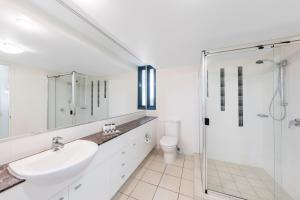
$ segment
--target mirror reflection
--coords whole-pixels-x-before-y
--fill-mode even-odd
[[[48,130],[72,126],[127,114],[138,111],[137,94],[138,87],[137,78],[138,74],[136,65],[110,53],[102,46],[92,42],[92,38],[78,34],[78,30],[69,27],[36,7],[21,1],[5,1],[0,3],[3,12],[0,13],[0,24],[1,28],[0,37],[0,139],[44,132]]]

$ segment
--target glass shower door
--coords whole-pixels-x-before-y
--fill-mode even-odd
[[[275,46],[274,51],[275,62],[277,63],[277,80],[275,84],[281,86],[278,93],[283,95],[277,95],[275,103],[280,106],[275,116],[278,120],[274,120],[275,132],[275,144],[276,158],[275,162],[276,166],[276,183],[275,185],[276,199],[281,200],[296,200],[300,199],[300,171],[299,173],[300,165],[300,109],[299,103],[300,99],[299,87],[300,83],[300,42],[293,42],[293,43]]]
[[[9,68],[6,66],[0,65],[0,139],[3,138],[5,138],[9,136],[9,92]]]
[[[48,129],[64,127],[70,126],[75,123],[74,122],[74,115],[75,109],[73,104],[72,97],[73,78],[72,74],[66,74],[68,75],[63,75],[55,76],[48,78]]]
[[[209,194],[215,192],[243,199],[249,199],[258,200],[263,199],[274,200],[275,196],[274,187],[276,178],[275,167],[275,128],[274,121],[269,115],[270,110],[275,113],[280,109],[278,104],[269,105],[275,89],[276,67],[274,63],[274,52],[273,48],[269,47],[258,50],[258,48],[212,55],[206,57],[207,71],[207,89],[205,109],[206,109],[205,117],[209,118],[209,123],[204,134],[206,139],[205,143],[206,171],[206,189]]]

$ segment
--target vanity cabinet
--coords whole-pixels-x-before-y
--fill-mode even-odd
[[[69,200],[82,200],[86,199],[93,200],[98,200],[100,196],[101,198],[99,199],[109,199],[109,194],[108,192],[109,186],[107,183],[109,179],[109,167],[107,163],[104,163],[94,168],[89,170],[83,177],[73,183],[69,186]]]
[[[87,169],[76,177],[56,185],[48,185],[44,186],[40,185],[32,186],[27,181],[3,192],[0,195],[0,200],[14,200],[18,199],[27,200],[81,200],[85,199],[92,200],[107,200],[111,199],[139,165],[155,146],[156,142],[156,119],[144,124],[103,144],[101,144],[95,157]]]
[[[69,192],[67,187],[66,189],[65,189],[52,197],[50,200],[68,200],[69,198]]]

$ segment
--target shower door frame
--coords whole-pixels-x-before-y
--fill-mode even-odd
[[[199,78],[202,78],[202,97],[200,97],[202,113],[200,127],[200,132],[202,129],[202,138],[200,136],[200,140],[202,139],[202,173],[201,171],[202,177],[202,186],[203,186],[202,190],[204,191],[204,195],[215,194],[213,195],[218,195],[222,197],[228,197],[232,199],[244,199],[230,195],[214,191],[208,190],[207,177],[207,133],[206,129],[207,125],[205,123],[206,116],[206,112],[207,96],[209,95],[208,86],[208,73],[207,58],[210,56],[229,53],[230,52],[238,52],[257,49],[271,48],[283,46],[293,43],[299,43],[300,39],[291,40],[285,39],[274,39],[273,42],[267,41],[268,42],[255,43],[239,46],[227,48],[208,50],[203,50],[201,54],[201,67],[202,77],[200,74]],[[201,148],[200,151],[201,153]]]

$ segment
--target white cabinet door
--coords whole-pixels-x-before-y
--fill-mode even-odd
[[[108,200],[110,199],[109,194],[109,162],[107,162],[99,165],[88,171],[82,178],[70,185],[69,190],[69,200],[82,200],[86,199],[91,200]]]
[[[68,188],[65,189],[57,194],[50,198],[49,200],[68,200],[69,198],[68,194],[69,194]]]
[[[112,159],[110,173],[111,184],[110,188],[110,192],[112,196],[116,193],[123,183],[127,180],[130,175],[127,170],[130,169],[132,160],[131,158],[132,150],[132,146],[127,141],[127,145],[122,148],[121,147],[117,153],[116,153]]]

